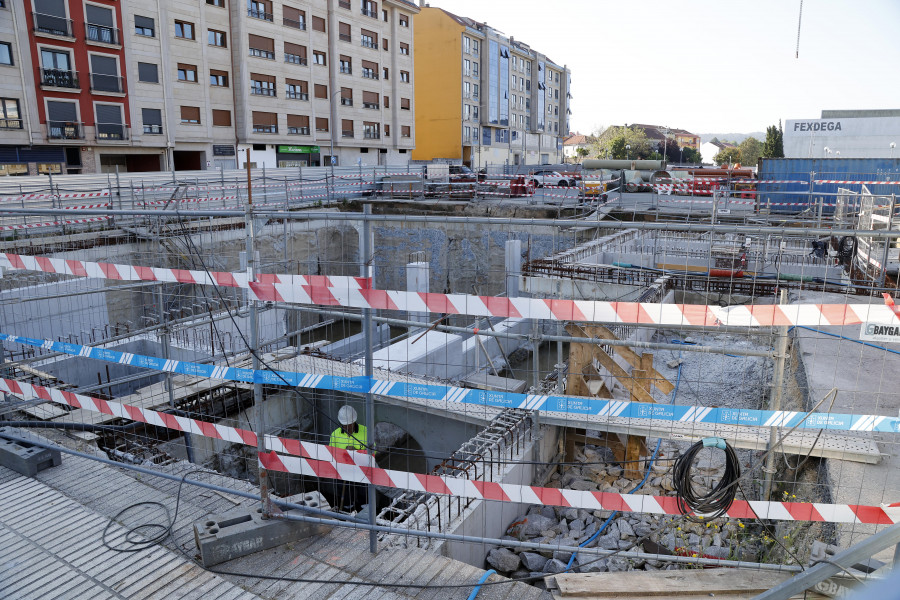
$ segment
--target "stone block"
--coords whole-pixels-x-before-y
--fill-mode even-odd
[[[195,541],[199,549],[203,566],[208,567],[243,556],[316,535],[323,535],[328,533],[332,527],[326,525],[293,521],[276,518],[262,519],[262,508],[256,506],[239,508],[222,514],[208,516],[194,523]],[[319,492],[312,492],[292,499],[293,503],[323,510],[331,510],[327,501]],[[304,515],[302,511],[295,509],[284,512],[288,514]]]
[[[35,477],[39,471],[61,464],[61,451],[48,449],[25,443],[0,438],[0,465],[8,468],[28,477]],[[0,427],[0,433],[4,432],[19,437],[28,437],[27,433],[15,431],[10,428]]]

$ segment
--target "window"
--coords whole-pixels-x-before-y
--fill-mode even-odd
[[[138,82],[159,83],[158,74],[158,66],[153,63],[148,63],[138,62]]]
[[[254,133],[277,133],[277,113],[253,111],[252,114],[252,127]]]
[[[301,65],[307,65],[307,50],[306,46],[295,44],[288,42],[284,42],[284,62]]]
[[[559,91],[558,89],[554,89],[554,99],[559,99]]]
[[[209,29],[208,32],[208,45],[220,47],[227,47],[226,37],[226,33],[221,31]]]
[[[274,40],[270,38],[249,34],[249,55],[272,60],[275,60],[274,45]]]
[[[351,57],[344,55],[340,55],[340,73],[347,74],[352,74],[352,62]]]
[[[314,50],[313,53],[314,60],[314,64],[321,65],[326,65],[326,53],[323,51],[318,51]]]
[[[410,79],[409,72],[405,71],[401,71],[400,74],[400,78],[401,82],[409,83]]]
[[[12,55],[11,43],[0,43],[0,64],[7,65],[14,65]]]
[[[347,138],[354,138],[354,124],[352,120],[342,119],[341,124],[341,129],[342,137]]]
[[[122,110],[123,106],[120,104],[95,104],[96,121],[95,125],[96,137],[97,141],[119,141],[127,139],[127,132],[123,121]]]
[[[329,122],[328,118],[318,117],[316,119],[316,132],[329,132]]]
[[[401,42],[399,46],[400,48],[400,54],[403,55],[409,55],[410,51],[409,50],[409,44]]]
[[[389,70],[387,67],[383,67],[382,72],[382,78],[385,80],[389,80]]]
[[[339,22],[339,40],[346,42],[352,42],[351,27],[349,23]]]
[[[463,45],[464,53],[470,53],[471,49],[471,39],[466,36],[464,36],[463,41]]]
[[[371,0],[361,0],[361,14],[377,19],[377,3]]]
[[[248,0],[248,16],[258,19],[269,21],[273,21],[272,8],[272,3],[268,0]]]
[[[220,7],[224,8],[225,6],[225,0],[206,0],[206,4],[212,6]]]
[[[151,18],[135,15],[135,34],[148,37],[155,37],[155,23],[153,18]]]
[[[410,110],[410,99],[406,98],[401,98],[401,104],[400,106],[401,110]]]
[[[228,75],[227,71],[210,69],[210,85],[217,87],[228,87]]]
[[[399,25],[402,27],[409,27],[409,19],[408,15],[400,14],[399,19]]]
[[[474,39],[472,41],[472,50],[473,54],[479,54],[479,41]]]
[[[115,26],[113,11],[110,8],[98,6],[91,4],[85,4],[85,34],[87,41],[113,45],[119,45],[119,31]]]
[[[72,29],[72,22],[68,17],[66,9],[67,2],[63,0],[33,0],[34,12],[33,14],[35,31],[52,35],[68,37],[74,37]]]
[[[118,60],[113,56],[89,54],[91,73],[91,87],[92,91],[119,93],[123,92],[122,81],[118,73]]]
[[[23,125],[19,111],[19,102],[17,99],[5,98],[0,98],[0,129],[22,129]]]
[[[411,126],[405,125],[401,127],[401,136],[407,138],[411,137]]]
[[[389,96],[385,95],[383,98],[384,108],[388,109],[389,107],[390,109],[390,100]]]
[[[361,29],[361,45],[365,47],[369,48],[378,49],[378,37],[377,33],[367,30]]]
[[[315,98],[320,99],[328,99],[328,90],[327,85],[321,84],[315,84],[314,89],[314,94]]]
[[[289,99],[309,101],[308,88],[308,84],[306,81],[290,79],[286,79],[286,97]]]
[[[387,38],[382,38],[382,47],[384,51],[389,51],[389,42]]]
[[[71,62],[69,52],[41,48],[40,52],[41,56],[41,85],[45,86],[75,89],[80,89],[80,85],[77,73],[71,69]]]
[[[388,11],[385,9],[383,9],[382,12],[382,17],[384,22],[388,22],[389,18],[388,15]]]
[[[370,79],[378,79],[378,64],[370,61],[362,60],[362,77]]]
[[[177,77],[179,81],[195,83],[197,82],[197,67],[193,65],[178,63],[177,68]]]
[[[288,129],[287,133],[293,135],[310,135],[309,123],[310,125],[309,116],[303,115],[297,115],[287,114],[287,125]]]
[[[370,109],[379,109],[379,95],[377,92],[363,91],[363,108]]]
[[[181,106],[180,109],[181,119],[181,123],[188,124],[200,124],[200,111],[199,107],[189,106]]]
[[[352,92],[352,88],[341,87],[340,101],[341,105],[348,106],[353,106]]]
[[[389,124],[385,124],[384,127],[384,133],[385,137],[390,137],[390,126]]]
[[[312,19],[312,30],[320,32],[326,32],[326,23],[325,19],[321,17],[313,16]]]
[[[306,16],[304,11],[288,6],[283,6],[283,24],[286,26],[302,30],[306,30]]]
[[[231,127],[231,111],[227,110],[213,109],[212,112],[212,116],[213,126],[224,126]]]
[[[250,73],[251,83],[251,95],[260,95],[272,97],[276,97],[276,77],[272,75],[254,73]]]
[[[77,108],[77,104],[74,102],[55,101],[47,100],[47,118],[48,136],[52,139],[81,139],[83,136],[80,122],[78,121]]]
[[[469,104],[465,104],[464,107],[464,120],[469,120],[471,116],[471,107]]]
[[[479,64],[477,61],[472,63],[472,76],[476,78],[478,77],[479,73]]]
[[[370,122],[364,122],[364,139],[381,139],[380,130],[380,126],[378,123]]]
[[[473,90],[472,97],[474,98],[478,98],[479,96],[479,83],[478,85],[477,83],[473,85]]]
[[[142,113],[143,133],[155,135],[162,134],[162,113],[160,109],[142,108]]]
[[[194,32],[194,27],[193,23],[186,22],[175,20],[175,37],[186,39],[193,40],[195,39]]]
[[[464,82],[463,86],[464,92],[464,97],[468,99],[471,95],[471,86],[469,82]]]
[[[479,107],[475,105],[473,105],[473,119],[474,121],[478,121],[479,115]]]

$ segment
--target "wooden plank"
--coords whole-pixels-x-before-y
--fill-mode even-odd
[[[674,385],[670,382],[651,365],[649,369],[641,364],[641,357],[633,350],[626,346],[612,346],[613,350],[634,368],[643,368],[649,371],[656,387],[665,394],[670,394],[674,389]],[[589,337],[598,337],[603,339],[621,341],[612,331],[603,326],[597,325],[584,327]]]
[[[603,367],[610,371],[623,386],[632,394],[633,400],[641,402],[654,402],[652,395],[638,383],[632,375],[627,373],[620,365],[599,346],[593,346],[593,355]]]

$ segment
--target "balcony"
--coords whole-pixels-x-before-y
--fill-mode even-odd
[[[92,92],[123,93],[123,78],[119,76],[103,74],[91,73],[90,76],[91,84],[90,88]]]
[[[39,33],[62,37],[74,38],[73,28],[73,24],[72,20],[57,16],[34,12],[32,13],[34,22],[34,32]]]
[[[22,119],[16,119],[0,118],[0,129],[23,129],[23,123]]]
[[[377,109],[381,108],[379,103],[366,102],[363,103],[363,108],[368,109]]]
[[[377,19],[377,12],[375,11],[362,8],[361,10],[361,14],[365,16],[367,16],[371,18]]]
[[[381,139],[381,137],[380,132],[376,131],[368,131],[364,132],[364,138],[367,139]]]
[[[260,9],[250,7],[252,8],[248,8],[248,16],[258,19],[273,22],[273,14]]]
[[[277,133],[277,125],[261,125],[253,124],[253,133],[273,134]]]
[[[60,121],[47,121],[48,135],[48,139],[74,140],[83,139],[83,127],[80,122]]]
[[[351,4],[352,3],[346,0],[339,0],[338,5],[339,7],[343,9],[352,10]]]
[[[339,38],[341,41],[348,42],[352,42],[352,36],[349,34],[341,33],[340,35],[339,33]]]
[[[374,71],[370,69],[363,69],[362,73],[362,77],[370,79],[378,80],[379,78],[378,74]]]
[[[352,98],[343,98],[343,97],[339,100],[341,100],[341,105],[346,106],[352,106],[353,102]]]
[[[308,64],[307,58],[292,54],[285,54],[285,63],[289,63],[294,64],[305,66]]]
[[[146,123],[143,127],[143,134],[161,135],[163,132],[162,125],[156,124],[151,125]]]
[[[345,138],[353,138],[355,133],[351,130],[342,130],[342,137]]]
[[[51,87],[75,89],[80,89],[80,85],[77,72],[58,69],[41,69],[41,86]]]
[[[120,30],[115,28],[91,23],[85,23],[85,37],[87,41],[117,46],[121,45],[120,38]]]
[[[98,142],[103,142],[124,141],[128,139],[128,129],[123,123],[96,123],[96,133],[95,137]]]
[[[286,93],[286,98],[289,99],[308,101],[309,97],[308,93],[303,92],[299,91],[295,91],[287,90]]]
[[[361,43],[362,46],[368,48],[377,49],[378,47],[377,42],[374,41],[370,39],[364,38],[362,38]]]
[[[266,59],[275,60],[275,52],[266,50],[254,48],[249,48],[249,55]]]
[[[290,135],[310,135],[310,127],[288,127],[287,133]]]
[[[283,20],[283,25],[289,27],[301,30],[306,30],[306,25],[305,21],[294,20],[285,17]]]
[[[266,87],[259,85],[251,85],[251,95],[259,95],[272,97],[276,97],[277,93],[275,87]]]

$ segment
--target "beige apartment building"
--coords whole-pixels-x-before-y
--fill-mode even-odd
[[[403,0],[200,0],[192,2],[121,0],[0,0],[0,173],[149,171],[244,167],[247,149],[252,165],[269,167],[329,165],[368,165],[406,163],[414,146],[413,18],[420,11],[414,3]]]

